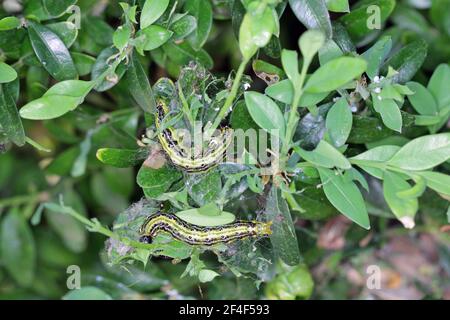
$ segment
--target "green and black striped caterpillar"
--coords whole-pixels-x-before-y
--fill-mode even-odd
[[[170,234],[173,238],[191,245],[202,245],[209,246],[221,243],[229,243],[240,239],[251,238],[257,238],[268,237],[271,233],[271,222],[245,221],[239,221],[222,226],[208,227],[202,227],[194,225],[184,221],[173,214],[159,212],[149,216],[141,227],[140,232],[141,236],[139,241],[147,243],[151,243],[154,237],[161,233]]]
[[[158,134],[158,138],[162,147],[174,165],[182,169],[187,172],[200,172],[208,170],[222,161],[226,150],[232,141],[233,135],[233,130],[228,127],[222,127],[218,136],[211,138],[205,151],[202,155],[196,156],[189,148],[183,147],[182,143],[178,140],[178,136],[173,127],[166,127]],[[160,130],[162,124],[164,119],[169,112],[169,109],[164,99],[158,98],[156,102],[156,109],[155,120],[157,129]]]

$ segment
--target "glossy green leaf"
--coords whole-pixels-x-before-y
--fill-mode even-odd
[[[414,227],[414,217],[418,209],[418,202],[417,198],[402,198],[397,195],[397,193],[410,189],[412,187],[401,176],[394,172],[386,171],[383,176],[383,193],[384,197],[390,208],[394,214],[405,227],[409,229]]]
[[[437,115],[439,111],[436,101],[433,96],[424,86],[419,83],[415,82],[408,82],[407,85],[409,89],[415,93],[411,95],[408,95],[408,99],[413,107],[419,114],[424,115]]]
[[[273,129],[278,130],[278,135],[282,138],[285,134],[285,121],[282,113],[280,109],[276,103],[268,97],[260,93],[251,91],[245,93],[245,99],[248,110],[254,121],[262,128],[269,132]],[[275,131],[272,133],[277,134],[277,132]]]
[[[120,50],[123,50],[127,45],[130,39],[132,34],[132,30],[130,25],[126,24],[118,27],[115,31],[113,35],[113,43],[116,48]]]
[[[289,79],[285,79],[267,87],[266,88],[265,93],[272,98],[276,100],[287,104],[291,104],[293,99],[294,94],[293,85]],[[299,103],[299,107],[305,107],[317,104],[327,97],[329,92],[318,93],[314,93],[304,92],[301,97]]]
[[[59,81],[76,78],[78,74],[69,52],[67,48],[58,36],[48,28],[32,21],[28,21],[28,33],[34,51],[42,65],[50,74],[54,78]]]
[[[177,171],[177,170],[166,164],[166,165],[159,169],[155,169],[142,165],[137,175],[136,181],[139,186],[142,187],[146,196],[154,198],[160,195],[168,189],[172,184],[181,178],[181,173]]]
[[[330,61],[315,71],[310,77],[305,86],[305,91],[313,93],[329,92],[342,86],[361,75],[366,70],[367,64],[363,59],[348,57],[340,57]],[[333,74],[333,78],[329,76]]]
[[[153,25],[141,30],[137,33],[137,37],[142,37],[142,41],[138,43],[137,48],[141,50],[147,50],[147,51],[155,49],[159,47],[169,40],[173,36],[173,32],[162,27],[157,25]]]
[[[265,216],[268,221],[272,221],[272,227],[271,225],[272,234],[270,238],[274,251],[275,255],[283,260],[287,264],[292,266],[298,264],[301,259],[294,225],[290,213],[289,208],[285,200],[281,196],[280,191],[274,185],[270,190],[266,203]]]
[[[69,7],[77,2],[76,0],[42,0],[42,4],[43,4],[46,11],[51,15],[55,17],[59,16],[65,12]]]
[[[450,195],[450,177],[449,175],[438,172],[429,171],[426,171],[422,172],[418,172],[418,174],[424,178],[425,178],[427,186],[432,189],[439,193],[447,195]]]
[[[143,149],[130,150],[130,149],[101,148],[97,150],[96,155],[97,159],[105,164],[120,168],[130,167],[134,166],[138,164],[146,159],[148,155],[148,151]]]
[[[76,52],[72,52],[71,55],[78,73],[80,76],[84,76],[89,74],[91,71],[95,62],[95,58],[85,54]]]
[[[136,102],[145,112],[152,113],[155,111],[155,107],[156,103],[152,89],[145,71],[138,58],[137,54],[134,53],[131,59],[129,67],[126,74],[126,79],[130,93],[133,98]]]
[[[78,105],[82,103],[85,97],[93,87],[94,83],[90,81],[74,80],[65,80],[67,81],[60,82],[51,87],[41,98],[32,101],[28,103],[20,109],[20,116],[25,119],[42,120],[56,118],[66,113],[75,109]]]
[[[295,152],[296,152],[304,159],[308,162],[315,164],[315,165],[327,168],[331,168],[335,167],[345,169],[350,169],[351,165],[349,161],[336,149],[334,147],[324,140],[321,140],[315,149],[311,151],[304,150],[299,147],[294,147]]]
[[[324,33],[318,30],[308,30],[302,34],[299,40],[298,44],[303,57],[307,61],[311,61],[316,54],[324,44],[326,39]]]
[[[194,49],[198,49],[202,47],[205,43],[210,33],[212,25],[213,17],[213,12],[210,0],[192,0],[186,2],[184,6],[185,10],[191,15],[195,17],[197,21],[197,27],[194,31],[188,38],[189,41]]]
[[[392,157],[388,163],[393,166],[398,167],[405,170],[418,171],[430,169],[450,159],[450,133],[442,133],[433,135],[423,136],[415,139],[409,142],[405,145]]]
[[[348,0],[326,0],[327,7],[329,11],[336,12],[350,12]]]
[[[154,23],[164,12],[167,8],[169,4],[170,0],[146,0],[143,6],[140,18],[140,29],[144,29]]]
[[[18,209],[12,210],[2,219],[0,229],[0,255],[2,264],[14,280],[22,287],[29,287],[32,283],[35,277],[36,259],[36,250],[32,232],[25,218]]]
[[[10,17],[5,17],[1,19],[0,20],[0,31],[3,31],[10,30],[18,28],[21,24],[20,20],[17,17],[13,16],[8,16]]]
[[[180,14],[176,15],[170,27],[170,29],[173,33],[173,37],[174,41],[179,41],[183,39],[184,39],[195,30],[196,30],[197,26],[197,22],[196,18],[191,15],[187,15]]]
[[[327,131],[335,147],[339,147],[344,145],[350,133],[352,127],[352,123],[353,119],[351,110],[346,99],[342,98],[335,103],[331,108],[327,114],[326,121],[326,125]]]
[[[325,34],[327,38],[331,38],[332,34],[332,29],[330,19],[326,5],[325,0],[289,0],[290,7],[298,19],[309,29],[319,29]]]
[[[236,220],[234,214],[227,212],[221,211],[218,207],[212,208],[208,205],[201,208],[198,208],[177,212],[176,215],[183,220],[194,225],[211,227],[212,226],[218,226],[227,224],[231,223]],[[217,214],[209,214],[214,212],[217,211]]]
[[[10,140],[19,146],[23,146],[25,143],[25,134],[24,130],[13,96],[12,96],[9,84],[0,84],[0,126],[2,130]]]
[[[393,11],[396,3],[396,0],[370,0],[368,1],[363,1],[361,5],[351,11],[340,18],[340,20],[346,28],[349,33],[354,40],[359,39],[372,31],[374,23],[376,26],[377,19],[381,24],[386,21]]]
[[[435,70],[429,81],[427,89],[431,92],[437,104],[439,110],[442,110],[450,105],[450,93],[448,89],[448,85],[450,82],[450,66],[447,64],[440,64]]]
[[[17,77],[17,72],[12,67],[7,64],[3,62],[0,62],[0,84],[3,83],[7,83],[12,81],[16,79]]]
[[[58,23],[46,24],[45,26],[55,33],[63,42],[66,47],[69,48],[72,46],[76,39],[78,35],[78,29],[77,29],[75,24],[71,22],[56,22]]]
[[[370,229],[370,223],[366,207],[361,193],[355,183],[346,179],[341,175],[336,175],[334,171],[332,170],[319,167],[318,169],[322,183],[322,186],[328,199],[341,213],[365,229]]]
[[[395,101],[391,99],[384,99],[379,95],[373,93],[372,96],[373,105],[376,112],[380,114],[383,121],[384,125],[389,128],[400,133],[402,129],[402,121],[403,121],[400,109]]]
[[[350,161],[355,160],[354,164],[355,163],[364,170],[373,176],[377,177],[378,179],[382,179],[383,177],[384,170],[370,165],[372,161],[380,163],[386,162],[392,158],[400,149],[400,146],[390,145],[383,145],[371,149],[356,156],[350,159]],[[368,165],[365,165],[366,161]]]
[[[410,43],[404,47],[395,54],[384,64],[382,72],[386,74],[388,70],[388,66],[394,68],[398,73],[393,76],[392,79],[393,82],[403,84],[410,80],[416,73],[419,69],[423,63],[427,55],[427,50],[428,46],[425,40],[420,39]]]
[[[392,47],[392,41],[390,37],[386,36],[381,38],[371,47],[361,55],[366,61],[368,65],[366,72],[370,79],[374,80],[375,76],[379,76],[379,71],[384,61],[388,55]]]

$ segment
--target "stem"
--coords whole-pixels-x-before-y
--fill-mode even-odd
[[[178,82],[177,84],[178,88],[178,92],[180,99],[182,103],[182,108],[183,112],[185,115],[187,117],[193,131],[195,124],[195,120],[193,119],[191,111],[187,101],[182,90],[180,83]]]
[[[298,105],[301,97],[303,93],[303,86],[306,76],[307,72],[310,62],[305,60],[302,66],[300,77],[294,85],[294,96],[292,106],[291,108],[287,125],[286,134],[284,138],[283,144],[281,152],[281,156],[283,157],[282,166],[287,162],[287,154],[289,150],[291,145],[291,141],[293,137],[295,128],[297,127],[298,120],[297,113]]]
[[[34,194],[30,195],[25,195],[17,196],[0,200],[0,207],[15,206],[21,205],[25,203],[28,203],[34,201],[39,198],[39,194]]]
[[[227,112],[231,106],[237,94],[238,89],[240,84],[240,81],[242,77],[249,59],[243,59],[236,73],[231,90],[224,104],[217,115],[211,127],[210,126],[209,132],[213,133],[219,126],[221,122],[227,113]]]

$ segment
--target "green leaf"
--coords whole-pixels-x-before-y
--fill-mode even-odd
[[[188,193],[193,200],[200,206],[204,206],[208,203],[216,201],[219,199],[222,189],[222,184],[220,172],[216,170],[212,170],[204,174],[198,175],[191,175],[187,177],[185,181],[187,188]]]
[[[139,186],[143,188],[144,192],[147,197],[153,198],[157,197],[163,193],[168,190],[171,185],[182,177],[181,173],[172,167],[166,164],[163,168],[155,169],[142,165],[137,175],[136,181]]]
[[[268,221],[272,221],[272,227],[271,225],[272,234],[270,238],[273,248],[275,256],[280,258],[287,264],[293,266],[299,264],[301,259],[294,225],[289,210],[289,208],[285,200],[281,197],[280,192],[275,186],[272,186],[268,196],[266,204],[265,215]]]
[[[197,21],[197,27],[194,31],[188,38],[188,40],[191,44],[194,49],[200,49],[205,43],[208,37],[211,30],[213,18],[213,12],[210,0],[192,0],[186,2],[184,6],[185,10],[191,15],[195,17]]]
[[[95,58],[85,54],[76,52],[72,52],[71,55],[78,73],[80,76],[84,76],[89,74],[91,71],[95,62]]]
[[[143,6],[140,18],[140,28],[143,29],[149,26],[155,22],[164,12],[167,8],[169,4],[170,0],[146,0]]]
[[[386,36],[381,38],[371,47],[361,55],[367,62],[368,66],[366,72],[370,79],[374,80],[375,76],[379,76],[379,71],[384,61],[388,55],[392,47],[392,42],[391,37]]]
[[[78,80],[67,80],[58,83],[53,86],[45,93],[43,97],[28,103],[20,109],[20,116],[25,119],[40,120],[51,119],[59,117],[66,113],[75,109],[78,105],[82,103],[85,97],[90,92],[95,82]]]
[[[254,43],[252,39],[251,29],[251,18],[249,14],[245,14],[240,27],[239,32],[239,47],[242,55],[245,60],[249,60],[256,52],[258,48],[258,46]]]
[[[383,177],[384,170],[369,165],[372,162],[377,162],[382,163],[386,162],[392,158],[396,154],[400,148],[399,146],[391,145],[383,145],[371,149],[354,157],[350,159],[352,163],[352,160],[359,160],[355,162],[358,166],[373,176],[381,180]],[[366,162],[368,165],[365,165]]]
[[[379,113],[383,121],[384,125],[389,128],[400,133],[402,129],[402,117],[400,109],[395,101],[391,99],[384,99],[379,95],[372,93],[372,100],[375,111]]]
[[[210,227],[223,225],[231,223],[236,220],[234,214],[220,210],[216,205],[212,204],[214,206],[206,205],[201,208],[190,209],[188,210],[177,212],[176,215],[183,220],[194,225]],[[212,213],[217,212],[217,215]],[[211,212],[204,212],[209,211]]]
[[[10,140],[19,146],[23,146],[25,143],[25,134],[24,130],[14,99],[11,94],[9,85],[4,84],[0,84],[0,126],[2,130]]]
[[[352,123],[353,119],[351,110],[346,99],[345,98],[341,98],[333,105],[327,114],[326,121],[326,125],[327,131],[335,147],[339,147],[344,145],[350,133],[352,127]]]
[[[26,220],[19,210],[15,209],[7,214],[2,220],[0,228],[0,255],[2,264],[14,280],[22,287],[29,287],[32,283],[35,277],[36,251],[32,232]]]
[[[415,82],[408,82],[407,84],[408,88],[412,90],[415,94],[408,95],[408,99],[413,107],[419,114],[424,115],[437,115],[439,111],[438,107],[435,100],[433,96],[424,86],[419,83]]]
[[[76,0],[42,0],[42,4],[43,4],[45,9],[48,13],[54,17],[56,17],[62,15],[69,7],[77,2]]]
[[[282,52],[281,56],[281,60],[283,68],[288,78],[292,84],[291,89],[295,85],[299,78],[300,74],[299,75],[298,64],[298,56],[296,51],[292,50],[287,50],[285,48]]]
[[[285,133],[285,123],[283,115],[280,109],[276,103],[268,97],[260,93],[251,91],[245,93],[245,101],[249,112],[255,122],[262,128],[270,132],[271,129],[278,129],[278,136],[284,137]]]
[[[292,104],[294,94],[293,85],[289,79],[285,79],[267,87],[266,88],[264,93],[274,99],[287,104]],[[314,93],[304,92],[301,97],[299,104],[300,107],[306,107],[318,104],[321,101],[326,98],[329,92],[318,93]]]
[[[340,57],[344,55],[341,49],[334,40],[330,39],[325,42],[325,44],[320,48],[319,53],[319,61],[320,65],[323,65],[332,60],[336,58]]]
[[[194,31],[197,27],[197,21],[194,16],[188,15],[179,14],[174,16],[174,18],[172,23],[170,27],[171,31],[173,31],[174,34],[173,39],[175,41],[179,41],[185,38]]]
[[[318,30],[308,30],[302,34],[299,40],[298,44],[303,57],[307,61],[311,61],[316,54],[319,50],[324,44],[326,39],[324,33]]]
[[[251,41],[258,47],[263,47],[267,45],[272,35],[276,30],[275,20],[272,9],[268,5],[260,15],[256,12],[251,12],[247,14],[250,16],[250,25]],[[275,18],[278,19],[278,16]]]
[[[19,19],[17,17],[13,16],[8,16],[10,17],[7,17],[0,19],[0,31],[3,31],[15,29],[19,27],[20,27],[21,24]]]
[[[325,0],[289,0],[290,7],[296,16],[299,21],[309,29],[319,29],[325,34],[327,38],[331,38],[332,34],[332,29],[330,19],[326,5]]]
[[[159,47],[168,41],[172,36],[173,32],[162,27],[157,25],[153,25],[141,30],[137,33],[137,37],[142,37],[142,41],[138,42],[137,47],[140,51],[145,50],[149,51],[155,49]]]
[[[96,60],[92,68],[91,79],[94,81],[98,79],[110,68],[110,64],[108,63],[108,59],[112,56],[118,52],[116,48],[108,47],[101,51]],[[100,82],[95,85],[95,91],[102,92],[108,90],[117,84],[120,80],[126,71],[124,64],[120,64],[115,71],[115,77],[106,77]]]
[[[336,12],[350,12],[348,0],[326,0],[327,7],[329,11]]]
[[[34,51],[42,65],[49,73],[54,78],[59,81],[76,78],[78,74],[69,52],[67,48],[58,36],[48,28],[32,21],[28,21],[28,33]]]
[[[3,83],[7,83],[12,81],[16,79],[17,77],[17,72],[12,67],[7,64],[3,62],[0,62],[0,84]]]
[[[120,50],[123,50],[127,45],[131,37],[132,32],[131,27],[130,25],[126,24],[118,27],[115,31],[113,35],[113,43],[116,48]]]
[[[149,151],[142,149],[133,150],[127,149],[103,148],[97,150],[96,156],[98,160],[105,164],[120,168],[132,167],[138,164],[147,158]]]
[[[48,28],[56,34],[63,42],[67,48],[70,48],[75,41],[77,37],[78,33],[78,29],[77,29],[75,24],[71,22],[56,22],[58,23],[47,24],[46,27]]]
[[[384,64],[382,72],[387,74],[389,66],[395,69],[398,73],[393,76],[392,79],[393,83],[398,83],[403,84],[410,80],[416,73],[419,69],[423,63],[427,55],[427,48],[428,46],[424,39],[420,39],[410,43],[404,47],[395,54]]]
[[[336,175],[332,170],[319,167],[317,169],[319,172],[325,194],[330,202],[344,215],[365,229],[370,229],[370,224],[367,210],[361,193],[356,185],[353,181],[346,179],[341,175]]]
[[[83,20],[82,29],[86,30],[89,36],[90,40],[102,47],[108,46],[112,45],[112,40],[114,29],[104,20],[99,17],[87,16],[85,20]]]
[[[439,193],[447,195],[450,195],[450,177],[449,175],[438,172],[426,171],[422,172],[418,172],[417,175],[418,174],[424,178],[425,178],[427,186],[432,189]]]
[[[440,64],[435,70],[432,75],[428,84],[428,89],[432,94],[437,104],[439,110],[442,110],[450,105],[450,93],[448,89],[448,85],[450,82],[450,66],[447,64]]]
[[[64,295],[62,299],[65,300],[112,300],[112,297],[108,294],[100,289],[92,286],[88,286],[78,289],[70,291],[65,295]]]
[[[351,165],[349,161],[340,152],[327,142],[325,140],[321,140],[317,146],[313,151],[308,151],[304,150],[299,147],[294,147],[295,152],[308,162],[315,164],[315,165],[327,168],[332,168],[334,167],[344,169],[350,169]]]
[[[78,253],[82,252],[87,248],[88,234],[85,226],[73,217],[60,211],[46,210],[45,215],[47,222],[58,235],[66,247],[73,252]],[[82,201],[82,198],[73,190],[68,188],[62,192],[64,204],[71,207],[82,216],[87,217],[86,209]]]
[[[155,110],[156,101],[155,103],[154,95],[152,90],[147,76],[144,69],[139,60],[137,54],[133,53],[130,63],[129,67],[126,74],[126,79],[127,85],[132,97],[141,108],[143,110],[148,113],[153,113]]]
[[[405,145],[389,160],[388,164],[405,170],[418,171],[430,169],[450,159],[450,133],[440,133],[442,134],[437,134],[419,137],[409,142]]]
[[[386,171],[383,176],[383,193],[384,197],[390,208],[394,214],[404,226],[406,228],[410,229],[414,227],[414,217],[418,209],[418,202],[417,198],[402,198],[397,195],[400,192],[410,189],[411,187],[408,182],[403,179],[399,174],[392,172]]]
[[[328,62],[315,71],[311,76],[305,86],[305,92],[315,93],[328,92],[335,90],[361,75],[366,70],[367,64],[363,59],[348,57],[339,57]],[[329,76],[333,74],[333,78]]]
[[[202,269],[199,273],[198,277],[200,282],[203,283],[209,282],[211,281],[218,276],[220,276],[218,273],[212,270],[206,269]]]
[[[373,30],[369,28],[375,21],[378,17],[380,23],[384,23],[392,13],[394,9],[396,2],[395,0],[370,0],[361,2],[361,5],[354,9],[350,12],[341,17],[340,20],[346,28],[351,37],[355,40],[357,40],[370,33]],[[368,9],[369,7],[378,9],[377,11]]]

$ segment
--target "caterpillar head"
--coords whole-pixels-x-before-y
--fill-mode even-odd
[[[151,236],[143,235],[145,236],[141,236],[139,239],[139,241],[144,243],[151,244],[152,242],[152,238]]]
[[[270,222],[261,222],[256,225],[257,230],[257,234],[261,236],[268,236],[272,234],[271,225],[272,225],[272,221],[268,221]]]

